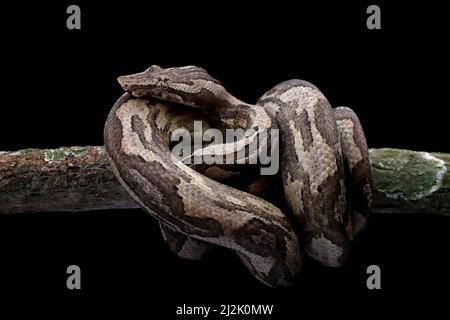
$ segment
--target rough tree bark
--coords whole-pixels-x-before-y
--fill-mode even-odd
[[[39,212],[87,211],[92,210],[138,208],[137,204],[131,199],[115,178],[109,167],[103,146],[89,146],[85,147],[66,147],[55,149],[28,149],[11,152],[0,152],[0,214]],[[424,213],[444,215],[450,215],[450,173],[447,169],[450,164],[450,154],[420,152],[397,149],[371,149],[370,154],[374,178],[375,195],[373,213]]]

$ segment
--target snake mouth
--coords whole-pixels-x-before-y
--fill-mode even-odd
[[[126,91],[130,92],[139,89],[146,89],[149,91],[149,95],[152,95],[154,89],[163,88],[168,89],[170,85],[170,80],[167,76],[161,75],[149,76],[148,72],[144,71],[144,72],[127,75],[117,77],[117,80],[121,87]]]
[[[123,89],[125,91],[129,93],[135,97],[151,97],[166,100],[170,100],[171,95],[170,86],[168,79],[146,79],[144,75],[140,74],[132,74],[134,75],[121,76],[117,78],[118,82]]]

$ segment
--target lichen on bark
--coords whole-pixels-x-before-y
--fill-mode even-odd
[[[445,162],[437,158],[426,152],[418,152],[407,150],[383,148],[385,149],[372,149],[370,152],[372,169],[374,173],[374,181],[375,189],[381,192],[385,193],[386,197],[396,199],[401,198],[405,200],[418,200],[438,190],[442,182],[443,174],[446,171]]]
[[[84,155],[89,151],[89,147],[81,147],[77,146],[75,147],[63,147],[55,149],[50,149],[44,150],[44,160],[50,163],[56,162],[63,161],[69,156],[79,157]]]
[[[385,149],[374,149],[370,150],[370,159],[372,167],[374,184],[374,205],[373,212],[386,213],[416,213],[446,215],[450,215],[450,174],[448,169],[450,165],[450,155],[441,153],[416,152],[408,150],[383,148]]]

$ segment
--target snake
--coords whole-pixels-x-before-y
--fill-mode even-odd
[[[293,284],[302,266],[304,253],[326,266],[339,267],[347,260],[353,239],[367,224],[371,205],[372,181],[367,145],[360,121],[353,111],[346,107],[332,108],[320,90],[309,82],[295,79],[282,82],[268,91],[254,104],[245,103],[228,92],[220,82],[207,73],[205,69],[194,66],[164,68],[154,65],[145,71],[120,77],[118,81],[125,92],[116,102],[109,113],[104,130],[105,149],[113,173],[124,188],[143,209],[159,221],[163,236],[172,251],[184,258],[199,259],[214,246],[220,246],[234,251],[243,263],[258,280],[271,287],[281,287]],[[221,128],[242,129],[253,133],[232,142],[211,144],[192,153],[199,155],[230,156],[240,164],[214,164],[188,165],[171,153],[171,137],[177,128],[190,125],[196,119],[202,119]],[[257,177],[246,163],[258,156],[262,149],[279,150],[281,161],[280,178],[286,206],[282,209],[264,198],[260,193],[267,181],[265,177]],[[244,186],[233,186],[232,181],[246,177]],[[249,145],[255,141],[259,142],[257,149],[250,150]],[[278,138],[271,134],[274,129],[281,133]]]

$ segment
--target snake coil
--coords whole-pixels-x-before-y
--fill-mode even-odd
[[[301,246],[307,254],[324,265],[334,267],[341,266],[348,256],[353,237],[366,225],[371,203],[371,172],[366,141],[359,119],[352,110],[345,107],[331,108],[327,100],[317,87],[305,81],[291,80],[280,83],[266,93],[253,105],[242,102],[231,94],[202,68],[191,66],[164,69],[154,65],[143,72],[117,78],[126,93],[114,104],[106,122],[104,133],[106,151],[114,174],[137,203],[160,222],[162,233],[171,250],[183,258],[200,259],[214,244],[234,250],[252,274],[265,284],[275,287],[290,285],[301,268],[302,258]],[[188,166],[171,155],[171,136],[177,128],[184,127],[194,133],[193,120],[202,120],[206,127],[210,122],[222,128],[253,129],[254,134],[227,144],[211,144],[200,149],[200,155],[229,156],[242,160],[239,164],[205,164]],[[275,180],[265,177],[259,177],[251,167],[243,164],[260,153],[262,147],[274,150],[279,144],[280,150],[282,183],[287,207],[284,211],[265,199],[263,190]],[[267,139],[254,150],[248,148],[251,142],[261,138],[261,132],[279,128],[279,139]],[[239,185],[234,182],[246,181]]]

